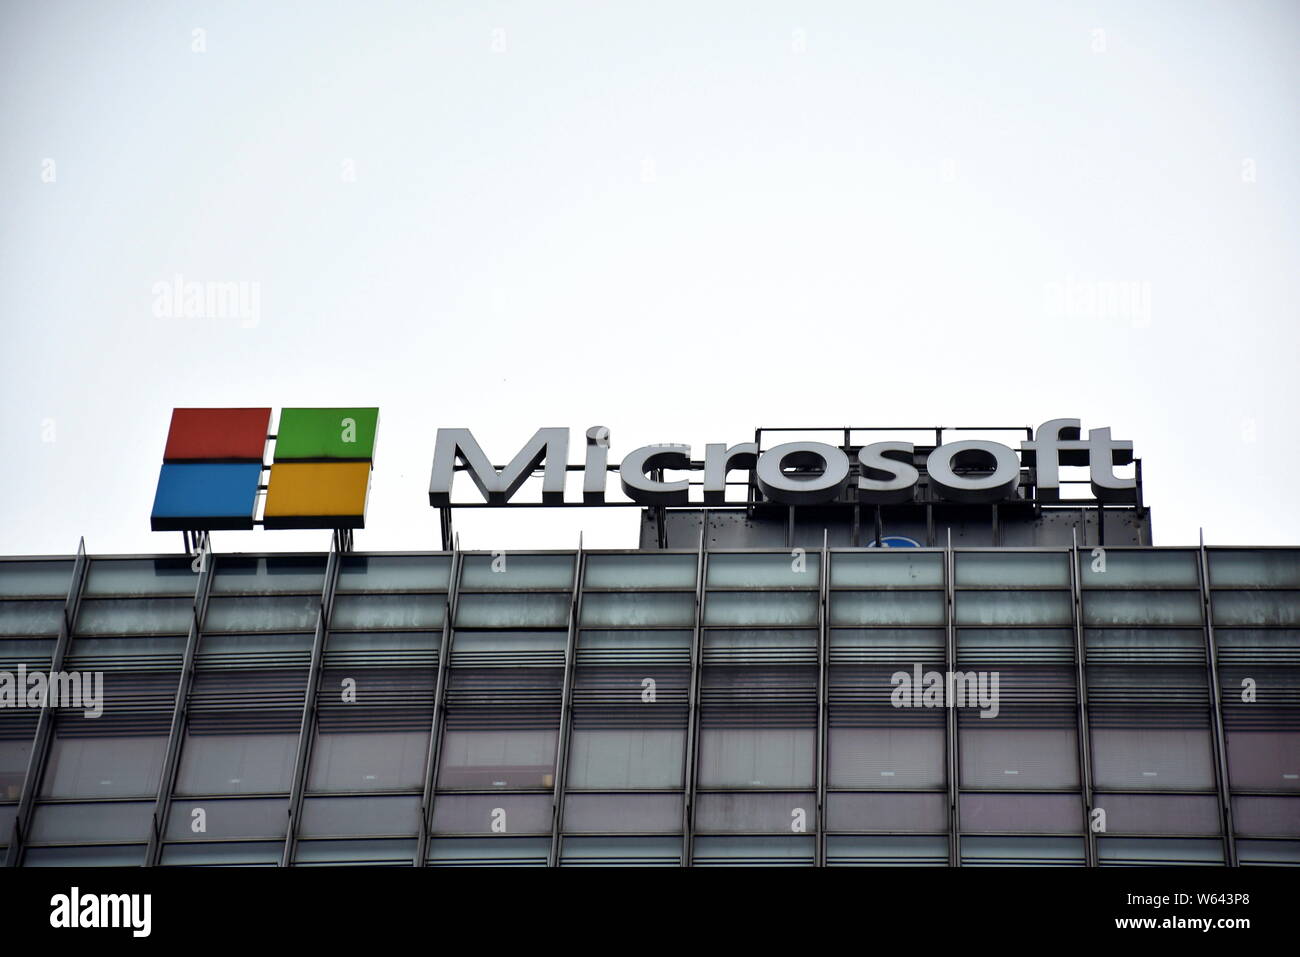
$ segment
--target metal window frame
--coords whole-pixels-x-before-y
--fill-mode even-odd
[[[45,772],[53,730],[54,710],[47,700],[40,710],[28,764],[28,768],[16,813],[5,866],[16,867],[21,861],[31,821],[36,795]],[[89,563],[83,536],[79,541],[50,667],[50,672],[61,671],[69,647],[83,591]]]
[[[453,633],[452,624],[459,596],[459,587],[463,554],[459,548],[459,539],[452,540],[450,576],[446,596],[444,625],[439,654],[435,684],[434,706],[426,759],[425,779],[421,805],[420,828],[417,840],[416,867],[426,867],[432,835],[433,817],[445,714],[445,698]]]
[[[292,866],[298,843],[298,831],[312,746],[314,741],[317,712],[316,705],[323,662],[324,649],[328,634],[330,617],[341,560],[340,540],[336,534],[333,538],[328,556],[309,669],[288,811],[289,817],[280,867]]]
[[[188,703],[194,675],[197,652],[202,632],[202,623],[205,615],[216,562],[210,553],[204,553],[200,560],[200,569],[194,597],[191,622],[175,698],[171,726],[155,802],[150,839],[145,858],[146,867],[159,865],[174,792],[175,780],[188,720]]]
[[[1220,804],[1220,820],[1226,866],[1239,867],[1226,754],[1226,743],[1218,666],[1218,656],[1213,623],[1213,598],[1210,586],[1208,556],[1202,532],[1198,552],[1198,574],[1203,606],[1205,650],[1208,688],[1212,709],[1213,731],[1212,735],[1217,793]]]
[[[562,826],[570,734],[572,730],[572,702],[577,629],[580,618],[583,579],[586,558],[580,535],[578,550],[574,560],[572,586],[562,683],[560,721],[557,737],[555,764],[553,775],[551,843],[548,860],[548,867],[558,867],[561,859]]]

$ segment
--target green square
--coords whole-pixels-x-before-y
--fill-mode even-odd
[[[288,461],[372,460],[379,410],[375,408],[286,408],[281,411],[275,447],[274,462]]]

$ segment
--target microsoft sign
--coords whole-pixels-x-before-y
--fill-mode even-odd
[[[1115,475],[1115,466],[1133,463],[1132,442],[1113,439],[1109,428],[1090,429],[1084,439],[1078,418],[1046,421],[1018,450],[997,442],[973,439],[938,445],[920,463],[913,442],[882,441],[851,450],[820,442],[794,441],[759,452],[756,443],[706,444],[702,461],[692,460],[692,446],[676,443],[651,444],[625,454],[617,469],[623,492],[635,502],[655,506],[688,506],[689,478],[665,479],[663,470],[702,472],[703,505],[725,505],[726,479],[732,469],[753,470],[758,488],[769,501],[791,505],[819,505],[840,500],[853,481],[859,503],[896,504],[914,501],[923,463],[931,492],[941,499],[966,504],[995,503],[1013,498],[1021,482],[1021,466],[1034,469],[1033,481],[1039,502],[1060,502],[1060,466],[1087,466],[1094,498],[1101,502],[1123,503],[1136,501],[1136,479]],[[565,428],[540,428],[504,468],[495,469],[468,428],[438,429],[429,492],[431,506],[450,507],[453,480],[459,463],[489,504],[506,505],[535,470],[542,468],[542,503],[564,505],[570,431]],[[588,431],[583,476],[583,504],[604,504],[609,466],[608,430],[594,428]],[[851,454],[858,464],[855,476]]]

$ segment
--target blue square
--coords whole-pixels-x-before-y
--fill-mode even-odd
[[[155,531],[184,530],[252,529],[262,465],[252,463],[193,464],[164,464],[161,469],[151,519],[151,528]]]

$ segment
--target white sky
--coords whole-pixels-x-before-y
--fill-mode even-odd
[[[382,419],[363,549],[436,549],[437,513],[426,501],[435,428],[469,426],[495,460],[507,459],[538,426],[570,426],[576,462],[587,425],[611,427],[613,460],[647,442],[743,442],[757,425],[1031,425],[1066,416],[1132,440],[1143,463],[1156,543],[1255,544],[1300,542],[1300,445],[1296,441],[1300,188],[1300,5],[1293,2],[941,3],[151,3],[5,3],[0,14],[0,370],[5,466],[0,472],[0,554],[70,553],[83,534],[92,553],[179,551],[180,533],[150,533],[148,519],[172,407],[379,405]],[[458,515],[466,548],[564,546],[633,547],[636,511],[518,509]],[[156,318],[153,285],[184,279],[258,283],[257,320]],[[213,533],[217,550],[325,549],[329,533]],[[1087,293],[1117,281],[1150,295],[1107,316],[1089,314]],[[1070,283],[1076,292],[1063,308],[1052,292]]]

